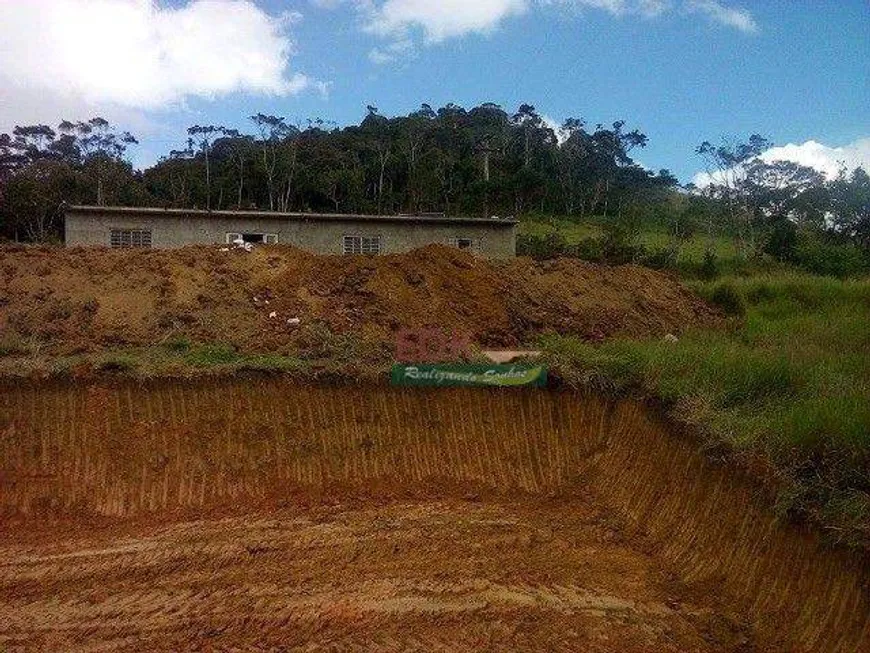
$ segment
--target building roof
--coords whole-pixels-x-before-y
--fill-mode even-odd
[[[322,213],[284,213],[265,211],[209,211],[190,209],[176,209],[145,207],[127,207],[85,206],[66,206],[65,212],[70,214],[127,215],[160,218],[172,218],[201,217],[231,219],[235,218],[269,220],[308,221],[406,222],[422,224],[470,224],[496,227],[517,225],[517,220],[513,218],[498,218],[451,217],[435,214],[405,215],[381,215]]]

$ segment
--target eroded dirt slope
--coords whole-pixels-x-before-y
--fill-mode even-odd
[[[484,346],[515,346],[549,330],[597,339],[616,334],[643,336],[677,333],[694,326],[712,326],[720,321],[715,311],[667,275],[637,266],[605,267],[570,259],[540,263],[525,259],[499,263],[476,258],[459,250],[435,245],[406,254],[377,257],[318,256],[288,247],[260,248],[251,253],[196,246],[176,251],[24,248],[0,248],[0,329],[6,346],[38,346],[43,353],[73,353],[126,345],[148,345],[178,334],[200,341],[227,342],[249,352],[293,350],[303,344],[317,324],[335,333],[352,332],[373,342],[393,343],[393,331],[402,326],[436,326],[464,332]]]
[[[362,385],[304,386],[282,377],[83,382],[68,380],[0,383],[0,650],[122,651],[239,650],[523,651],[856,653],[870,645],[870,579],[866,562],[825,546],[816,535],[780,524],[751,485],[703,459],[691,444],[672,436],[639,402],[615,402],[567,392],[450,389],[426,391]]]

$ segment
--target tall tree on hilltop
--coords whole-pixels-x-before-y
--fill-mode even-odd
[[[367,108],[367,115],[360,127],[366,143],[368,147],[375,155],[377,175],[376,187],[377,207],[377,214],[383,214],[383,200],[387,166],[391,159],[393,151],[394,131],[390,121],[378,113],[378,108],[370,105]]]
[[[199,125],[193,125],[186,130],[193,143],[203,155],[205,166],[206,200],[205,209],[211,211],[211,175],[210,156],[213,143],[217,135],[224,133],[226,129],[222,126],[208,125],[201,126]]]
[[[85,122],[77,122],[63,121],[58,128],[63,136],[50,146],[50,150],[62,158],[73,160],[78,154],[84,167],[92,173],[96,188],[96,204],[102,206],[106,201],[104,185],[107,177],[118,164],[122,164],[124,155],[129,146],[138,144],[138,140],[129,132],[118,132],[102,117],[95,117]]]
[[[255,124],[260,138],[259,142],[263,169],[266,176],[269,211],[275,211],[277,201],[277,179],[282,143],[298,129],[288,125],[283,117],[259,113],[249,118]]]
[[[226,156],[231,163],[236,177],[236,208],[243,209],[243,195],[245,184],[245,171],[253,146],[253,137],[241,134],[237,129],[223,129],[223,137],[215,142],[215,149],[226,150]]]

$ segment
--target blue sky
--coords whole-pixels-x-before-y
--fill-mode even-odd
[[[490,100],[511,111],[525,101],[558,123],[568,116],[583,117],[592,125],[621,119],[648,134],[651,144],[636,157],[650,168],[669,168],[686,182],[702,167],[692,150],[701,140],[761,133],[779,145],[794,144],[788,155],[824,166],[838,160],[862,164],[870,159],[870,6],[867,0],[808,1],[656,0],[351,0],[195,0],[154,3],[143,0],[5,0],[0,5],[0,22],[44,34],[36,43],[0,36],[0,76],[7,76],[0,102],[0,132],[18,123],[84,118],[96,111],[134,131],[143,141],[134,159],[141,164],[184,142],[184,128],[193,123],[223,124],[251,131],[246,117],[258,111],[286,116],[291,122],[317,116],[344,124],[360,121],[369,103],[387,115],[406,113],[426,101],[436,107],[452,101],[467,107]],[[52,21],[61,21],[77,38],[69,43]],[[70,67],[68,48],[75,48],[75,67]]]

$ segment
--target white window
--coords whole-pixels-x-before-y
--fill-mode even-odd
[[[479,239],[459,237],[448,238],[448,245],[462,249],[469,250],[473,252],[479,252]]]
[[[226,244],[245,243],[258,244],[278,244],[278,234],[262,233],[252,233],[228,232],[226,235]]]
[[[152,247],[152,234],[151,230],[145,229],[112,229],[110,232],[110,247],[115,248],[137,248],[141,247],[148,248]]]
[[[343,241],[343,254],[359,254],[376,255],[381,253],[381,236],[344,236]]]

